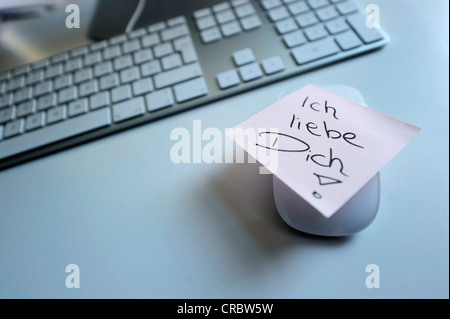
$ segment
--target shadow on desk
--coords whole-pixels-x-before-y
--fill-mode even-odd
[[[332,238],[309,235],[293,229],[282,220],[277,211],[273,196],[272,175],[259,175],[260,164],[253,163],[227,165],[211,182],[207,198],[215,197],[224,203],[234,215],[236,219],[251,236],[261,249],[260,253],[271,258],[275,257],[291,247],[308,246],[329,247],[344,245],[350,241],[353,237]],[[233,232],[224,230],[230,241],[235,243],[235,250],[246,256],[250,253],[247,248],[239,244],[239,234],[233,235]],[[217,215],[213,210],[211,215]],[[210,207],[214,207],[213,203]]]

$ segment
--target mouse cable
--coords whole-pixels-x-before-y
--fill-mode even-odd
[[[138,4],[130,20],[129,21],[125,30],[125,32],[129,32],[132,31],[145,6],[146,2],[146,0],[139,0]]]

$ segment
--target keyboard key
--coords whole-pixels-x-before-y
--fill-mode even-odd
[[[111,116],[109,108],[105,108],[94,112],[55,124],[43,128],[23,135],[10,140],[4,141],[0,144],[0,159],[2,159],[27,151],[55,142],[84,133],[97,129],[111,125]]]
[[[296,23],[293,18],[288,18],[277,22],[275,25],[276,29],[279,34],[282,34],[290,32],[298,29],[298,27]]]
[[[166,28],[166,24],[164,22],[161,22],[154,24],[148,27],[148,31],[151,32],[157,32],[165,29]]]
[[[58,102],[59,104],[63,104],[74,100],[77,99],[77,87],[72,87],[64,89],[58,92]]]
[[[63,53],[56,55],[51,58],[52,63],[57,63],[62,62],[68,59],[69,58],[69,54],[66,52],[64,53]]]
[[[1,72],[0,75],[0,81],[3,81],[8,79],[10,75],[8,71],[4,72]]]
[[[5,93],[6,89],[5,87],[6,85],[6,81],[7,83],[6,79],[4,80],[0,80],[0,95],[4,93]],[[1,76],[3,74],[1,73],[0,73]]]
[[[49,59],[46,59],[39,61],[32,64],[31,66],[33,70],[45,68],[49,63]]]
[[[12,107],[8,107],[10,108],[5,108],[0,110],[0,124],[6,123],[7,122],[13,119],[14,113],[14,108]]]
[[[167,21],[168,26],[171,27],[181,24],[185,23],[187,22],[185,17],[183,16],[180,16],[173,18]]]
[[[183,60],[185,64],[191,63],[197,61],[198,59],[194,45],[191,40],[190,37],[184,37],[178,39],[174,41],[174,46],[175,50],[181,53],[182,57]]]
[[[122,43],[122,50],[123,54],[125,54],[132,53],[141,49],[140,43],[138,39],[133,39]]]
[[[218,4],[217,4],[212,7],[213,11],[216,13],[229,9],[230,9],[230,4],[227,2],[223,2]]]
[[[319,22],[319,21],[313,12],[310,12],[306,13],[296,16],[296,20],[300,27],[303,28],[313,25]]]
[[[289,12],[287,11],[286,7],[282,6],[280,7],[278,7],[269,11],[268,10],[268,15],[271,21],[273,22],[281,20],[286,18],[290,16]]]
[[[120,122],[145,114],[146,110],[145,109],[145,103],[143,97],[138,97],[124,102],[113,105],[113,122]]]
[[[175,39],[189,34],[189,30],[186,24],[182,24],[165,30],[161,32],[161,37],[164,42],[173,40]]]
[[[45,123],[45,114],[44,112],[40,112],[35,114],[34,114],[27,117],[26,120],[25,125],[25,129],[26,131],[30,131],[35,129],[43,127]]]
[[[135,64],[141,64],[145,62],[149,61],[153,59],[153,54],[151,50],[152,49],[145,49],[135,52],[133,56]]]
[[[89,106],[87,97],[83,99],[71,102],[69,105],[69,109],[68,113],[69,117],[72,117],[80,115],[88,112],[89,110]]]
[[[336,5],[337,10],[338,10],[341,15],[346,15],[357,11],[358,9],[356,5],[352,2],[350,1],[346,1]]]
[[[14,94],[14,96],[13,100],[15,104],[19,103],[26,100],[31,99],[32,95],[32,89],[31,87],[27,87],[19,90]]]
[[[70,53],[71,57],[77,57],[82,55],[88,53],[88,48],[86,47],[81,47],[79,48],[73,49]]]
[[[158,60],[154,60],[147,63],[142,64],[141,67],[141,72],[142,76],[146,77],[147,76],[151,76],[161,73],[162,69],[161,68],[160,62]]]
[[[330,38],[325,39],[306,44],[300,47],[293,49],[292,52],[294,58],[296,62],[300,65],[304,64],[330,56],[340,52],[339,48],[337,46],[334,41]]]
[[[92,68],[86,68],[88,69],[83,69],[76,72],[75,73],[75,83],[78,84],[85,81],[92,79],[93,71],[92,73]]]
[[[204,96],[208,94],[208,91],[205,80],[202,77],[197,79],[191,80],[174,86],[175,97],[177,102],[180,103]]]
[[[255,80],[260,78],[264,75],[263,74],[258,64],[257,63],[253,63],[241,67],[239,68],[239,72],[241,77],[244,82],[247,82]]]
[[[171,43],[169,42],[165,43],[164,43],[156,45],[153,49],[154,50],[154,54],[157,58],[161,58],[162,57],[173,53],[173,47]]]
[[[34,100],[29,100],[31,101],[24,102],[20,104],[19,105],[16,110],[16,117],[23,117],[32,114],[35,110],[36,105],[36,101]]]
[[[136,80],[140,78],[139,68],[135,66],[121,71],[120,74],[121,83],[129,83]]]
[[[52,82],[50,81],[42,81],[44,82],[37,83],[34,87],[34,96],[37,97],[41,95],[47,94],[51,92],[52,88]]]
[[[345,31],[349,29],[349,27],[344,18],[339,18],[328,22],[325,25],[326,28],[330,34],[336,34]]]
[[[71,72],[80,69],[82,66],[82,59],[80,58],[73,58],[75,59],[68,60],[65,64],[64,66],[65,72]]]
[[[156,34],[152,34],[144,36],[141,40],[143,48],[144,47],[150,47],[160,43],[160,39],[158,35],[158,34],[154,33]]]
[[[247,3],[241,6],[235,7],[235,11],[238,18],[243,18],[256,13],[254,8],[253,5]]]
[[[297,31],[290,33],[283,36],[283,40],[285,44],[288,48],[292,48],[303,44],[307,42],[306,38],[305,37],[301,31]]]
[[[269,10],[276,7],[281,6],[282,4],[280,0],[262,0],[261,3],[263,7],[265,10]]]
[[[199,19],[196,22],[197,27],[200,31],[205,30],[214,26],[216,26],[216,23],[213,16],[211,14],[210,16],[206,16]]]
[[[234,21],[221,25],[221,30],[224,37],[229,37],[235,35],[236,35],[242,32],[242,30],[238,22],[237,21]]]
[[[29,66],[30,65],[24,65],[16,68],[12,71],[14,75],[20,75],[28,73],[30,69]]]
[[[231,4],[233,7],[237,7],[247,3],[250,1],[248,0],[232,0],[231,3]]]
[[[112,101],[113,103],[118,102],[129,99],[132,96],[131,87],[130,85],[124,85],[113,89],[111,92]]]
[[[164,108],[169,107],[174,105],[174,99],[172,91],[169,87],[166,89],[162,90],[151,93],[146,95],[147,107],[149,112],[153,112]]]
[[[293,16],[309,11],[309,8],[305,1],[297,1],[297,2],[289,4],[288,7],[288,9]]]
[[[233,53],[232,57],[236,66],[241,66],[255,61],[256,60],[253,52],[250,48],[246,48],[246,49],[241,50]]]
[[[253,15],[248,17],[247,17],[240,20],[242,27],[245,31],[249,31],[260,27],[262,24],[261,20],[260,19],[257,15]]]
[[[222,11],[216,14],[216,18],[218,22],[219,23],[221,24],[232,21],[235,19],[235,16],[232,10],[224,10],[226,11]]]
[[[67,116],[66,106],[61,106],[47,110],[47,123],[48,125],[52,124],[65,120]]]
[[[69,59],[69,53],[65,52],[66,53],[63,53],[56,55],[51,58],[51,62],[53,63],[57,63],[65,61],[68,59]]]
[[[21,134],[24,130],[24,123],[23,119],[19,119],[12,122],[8,122],[5,126],[4,133],[4,138],[7,138],[15,136]],[[2,142],[1,147],[4,147],[5,143],[3,143]]]
[[[330,20],[334,18],[339,16],[339,14],[333,6],[329,6],[325,7],[316,11],[317,16],[318,16],[321,21],[325,21]]]
[[[95,93],[98,91],[98,81],[96,80],[92,80],[88,82],[85,82],[79,85],[79,93],[80,97],[83,97],[94,94]]]
[[[90,66],[101,62],[102,59],[101,54],[100,52],[95,52],[85,55],[84,60],[84,66]]]
[[[100,77],[107,74],[111,73],[113,70],[113,66],[111,61],[107,61],[96,65],[94,69],[94,73],[95,77]]]
[[[199,19],[201,18],[212,14],[212,12],[210,8],[206,8],[199,10],[195,11],[193,15],[195,19]]]
[[[108,47],[103,50],[103,56],[104,60],[112,59],[117,57],[121,55],[121,51],[119,46],[117,44],[116,46]]]
[[[26,81],[27,85],[31,85],[44,80],[44,74],[43,70],[37,70],[32,72],[28,75],[28,76]]]
[[[44,95],[39,98],[37,108],[39,111],[47,109],[56,105],[56,94],[52,93],[50,94]]]
[[[90,50],[93,51],[94,51],[106,48],[108,44],[107,40],[103,40],[105,41],[101,41],[90,44]]]
[[[307,0],[309,5],[312,9],[316,9],[327,5],[329,4],[328,0]]]
[[[214,27],[207,30],[201,32],[201,36],[203,43],[207,44],[221,39],[222,37],[220,32],[218,28],[216,27]]]
[[[194,63],[179,68],[177,69],[158,74],[154,77],[155,85],[158,89],[173,85],[182,82],[195,78],[202,76],[202,71],[200,66],[198,63]]]
[[[0,108],[2,108],[8,106],[12,104],[12,94],[8,94],[6,95],[0,96]]]
[[[376,28],[367,28],[366,24],[364,16],[363,16],[359,14],[355,14],[348,17],[347,20],[348,22],[355,31],[363,41],[367,44],[375,42],[380,40],[384,38],[380,31]]]
[[[340,48],[344,51],[346,51],[360,46],[363,44],[359,38],[351,31],[350,30],[348,31],[340,34],[336,37],[336,41]]]
[[[119,86],[119,77],[117,73],[113,73],[104,76],[100,78],[100,90],[104,90],[116,87],[118,84]]]
[[[55,90],[59,90],[69,86],[73,84],[72,74],[65,74],[54,79],[53,84],[54,84],[54,88]]]
[[[136,97],[137,96],[151,92],[154,90],[153,83],[151,79],[152,78],[145,78],[140,80],[139,80],[132,83],[133,93]]]
[[[236,71],[237,70],[228,70],[230,71],[223,72],[217,75],[217,79],[219,86],[221,89],[225,89],[236,86],[236,85],[240,84],[240,80]]]
[[[133,64],[131,55],[126,55],[116,58],[114,61],[114,69],[117,71],[130,67]]]
[[[45,73],[46,79],[48,79],[53,78],[62,74],[63,72],[63,68],[62,64],[57,64],[48,67]]]
[[[16,90],[20,88],[24,85],[25,81],[25,78],[22,76],[18,76],[20,77],[17,77],[10,79],[10,81],[6,83],[6,92],[8,92]]]
[[[314,41],[328,36],[328,34],[324,27],[320,24],[304,29],[304,32],[309,41]]]
[[[284,71],[285,69],[285,65],[283,61],[280,56],[276,56],[274,57],[268,58],[262,61],[261,64],[265,73],[265,74],[270,75],[280,72]]]
[[[128,37],[131,39],[139,38],[147,34],[147,32],[145,28],[141,28],[133,31],[129,33],[128,32]]]
[[[161,60],[163,68],[165,71],[173,69],[181,66],[182,64],[181,56],[177,53],[170,55],[165,57]]]
[[[127,40],[127,38],[125,34],[120,34],[122,35],[118,35],[109,39],[109,43],[113,45],[121,43]]]
[[[104,91],[106,92],[101,92],[91,96],[90,99],[90,108],[93,110],[97,109],[110,105],[110,95],[108,91]]]
[[[10,89],[11,84],[11,80],[6,80],[2,82],[0,82],[0,93],[3,94],[7,92],[11,91],[11,87]]]

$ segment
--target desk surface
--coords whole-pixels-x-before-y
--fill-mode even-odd
[[[47,297],[250,298],[448,298],[449,294],[449,64],[448,1],[421,2],[378,0],[382,24],[392,38],[391,44],[380,51],[328,67],[257,90],[168,118],[7,170],[0,172],[0,298]],[[256,164],[207,164],[175,165],[170,160],[170,132],[177,127],[191,128],[193,119],[201,120],[203,127],[229,128],[272,103],[285,88],[308,84],[339,83],[353,86],[362,92],[369,106],[384,113],[419,126],[422,130],[409,146],[381,171],[381,204],[378,217],[368,229],[350,238],[328,239],[308,236],[290,229],[280,218],[273,203],[271,177],[259,175]],[[65,20],[49,16],[46,23],[31,21],[6,25],[1,33],[0,69],[44,56],[61,47],[75,46],[87,40],[64,28],[53,28],[55,37],[48,36],[40,44],[32,35]],[[381,275],[381,288],[369,290],[365,285],[367,264],[379,264]],[[66,289],[67,264],[77,264],[80,268],[81,289]],[[85,1],[82,11],[82,25],[91,8]],[[26,32],[33,24],[43,26]]]

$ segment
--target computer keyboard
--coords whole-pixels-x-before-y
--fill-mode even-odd
[[[37,62],[0,73],[0,169],[163,117],[258,87],[381,47],[389,41],[383,29],[367,27],[363,9],[353,0],[233,0],[229,2],[211,1],[211,7],[198,8],[181,16],[105,40],[74,49]]]

